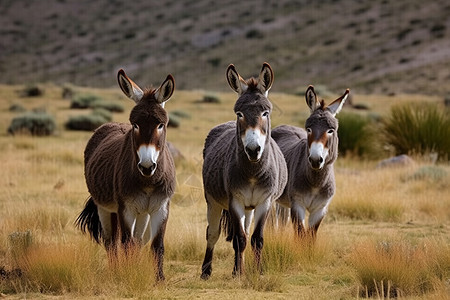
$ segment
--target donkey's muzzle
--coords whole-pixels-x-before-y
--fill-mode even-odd
[[[317,170],[322,168],[324,160],[323,157],[319,156],[321,157],[314,158],[310,156],[308,159],[310,164],[313,169]]]
[[[246,148],[245,146],[245,151],[249,160],[252,162],[255,162],[259,160],[259,156],[261,149],[261,147],[259,146],[254,147],[256,148],[252,148],[247,146]]]
[[[155,172],[157,167],[157,163],[151,163],[149,167],[145,167],[140,163],[138,163],[138,168],[140,172],[142,175],[147,177],[152,176]]]

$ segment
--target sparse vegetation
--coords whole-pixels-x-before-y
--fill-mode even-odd
[[[391,111],[384,121],[384,127],[383,129],[387,142],[394,147],[396,154],[424,154],[434,152],[438,153],[440,159],[447,160],[450,156],[450,119],[448,110],[439,107],[435,104],[419,103],[411,103],[409,104],[403,104],[392,107]]]
[[[37,112],[29,112],[14,118],[13,118],[7,132],[14,135],[19,134],[30,134],[34,136],[47,136],[53,134],[56,128],[56,125],[53,117],[47,113]]]
[[[166,282],[155,284],[150,244],[127,260],[121,255],[117,264],[110,264],[103,248],[75,229],[73,222],[88,195],[83,175],[83,150],[92,132],[66,130],[63,126],[73,112],[66,101],[61,101],[61,87],[46,87],[46,98],[22,99],[27,107],[47,107],[61,130],[59,134],[41,138],[24,135],[16,136],[0,135],[0,148],[2,152],[2,165],[5,175],[0,178],[0,292],[7,297],[26,298],[159,298],[195,298],[204,299],[249,298],[273,299],[278,298],[332,299],[379,298],[390,296],[445,299],[448,294],[450,259],[448,230],[450,205],[446,200],[449,193],[448,177],[450,166],[441,160],[431,165],[427,156],[414,156],[415,164],[397,168],[375,168],[377,161],[350,155],[341,155],[335,164],[337,191],[319,231],[316,242],[297,240],[292,226],[277,228],[266,227],[262,260],[264,274],[260,275],[254,265],[251,246],[249,241],[245,253],[246,274],[232,278],[233,246],[222,236],[216,245],[213,276],[208,281],[200,280],[200,268],[206,245],[206,207],[201,184],[202,148],[206,135],[213,126],[235,118],[232,108],[236,95],[231,92],[218,94],[222,102],[212,105],[200,102],[205,92],[180,90],[165,107],[183,123],[183,130],[170,128],[166,137],[183,152],[184,159],[177,162],[177,191],[171,204],[165,242],[165,262]],[[274,93],[272,97],[279,110],[272,114],[272,126],[304,120],[308,114],[305,108],[304,91],[301,96]],[[371,109],[369,118],[372,123],[372,115],[388,116],[390,102],[409,103],[412,97],[357,95],[358,102],[367,103]],[[17,87],[1,87],[0,92],[0,130],[6,131],[15,113],[8,111]],[[133,102],[124,100],[125,112],[112,114],[108,111],[96,109],[96,113],[112,117],[114,121],[127,122]],[[95,89],[100,98],[107,98],[112,91]],[[346,107],[338,116],[341,127],[345,121]],[[430,102],[442,103],[442,98],[435,97]]]
[[[112,116],[110,112],[104,109],[100,109],[96,108],[91,114],[74,116],[69,118],[69,119],[65,125],[67,129],[73,130],[77,130],[92,131],[103,124],[112,121]]]

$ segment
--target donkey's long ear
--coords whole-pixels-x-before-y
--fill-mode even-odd
[[[311,113],[315,111],[319,106],[320,108],[320,103],[317,98],[317,96],[312,85],[309,85],[307,89],[305,94],[306,102],[307,104],[310,109]]]
[[[128,77],[125,73],[123,69],[120,69],[118,73],[118,82],[120,87],[126,96],[133,100],[137,103],[141,100],[144,94],[144,93],[141,88]]]
[[[258,80],[258,87],[262,92],[266,94],[266,96],[272,85],[274,80],[274,74],[272,69],[269,64],[265,61],[261,70]]]
[[[343,106],[345,102],[348,97],[350,89],[346,89],[345,93],[340,97],[331,103],[326,107],[332,114],[334,116],[339,113]]]
[[[164,107],[166,101],[168,101],[172,95],[175,87],[175,82],[173,77],[170,73],[165,80],[161,85],[155,92],[155,97],[157,102],[163,107]]]
[[[227,80],[231,88],[240,95],[242,94],[247,90],[248,86],[244,79],[240,76],[236,70],[234,65],[230,64],[228,67],[226,72]]]

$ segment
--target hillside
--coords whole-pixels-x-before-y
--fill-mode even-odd
[[[198,0],[132,1],[16,0],[2,1],[0,25],[0,83],[19,84],[50,82],[100,87],[116,85],[115,78],[118,68],[125,68],[139,83],[160,82],[169,72],[175,76],[178,89],[228,90],[224,74],[228,64],[233,62],[245,77],[259,69],[263,61],[269,61],[275,72],[274,92],[303,92],[308,83],[323,85],[337,93],[348,87],[360,93],[415,93],[445,96],[449,91],[447,85],[450,78],[450,4],[446,0],[426,1],[372,1],[368,0],[302,1],[285,0],[277,1],[218,1]]]

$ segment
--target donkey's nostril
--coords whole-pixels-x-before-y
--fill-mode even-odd
[[[323,158],[321,156],[319,159],[319,163],[323,163]]]
[[[157,165],[156,163],[153,163],[148,167],[143,166],[140,162],[138,165],[139,170],[143,176],[149,176],[153,175],[156,169]]]
[[[261,147],[258,145],[253,149],[247,146],[246,148],[245,146],[245,151],[247,154],[247,155],[251,161],[255,161],[258,160],[258,156],[261,150]]]

